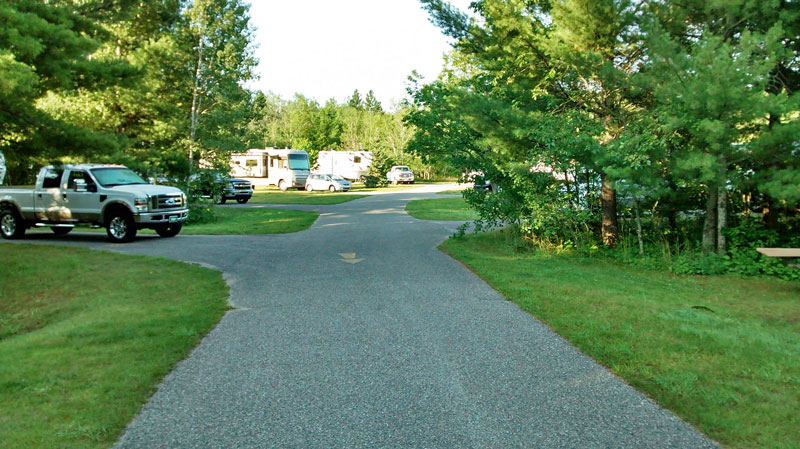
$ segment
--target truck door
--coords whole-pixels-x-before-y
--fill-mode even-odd
[[[64,199],[64,207],[71,212],[70,216],[67,221],[75,222],[79,221],[86,222],[99,221],[99,216],[100,206],[99,197],[97,193],[97,185],[89,173],[82,170],[70,170],[64,192],[62,196]]]
[[[65,214],[64,201],[62,194],[61,186],[62,176],[65,170],[58,168],[51,168],[46,170],[43,176],[41,187],[35,193],[35,212],[37,219],[51,221],[60,221]]]

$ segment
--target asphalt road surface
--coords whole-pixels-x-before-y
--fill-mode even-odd
[[[85,246],[128,253],[154,255],[210,265],[222,270],[231,287],[231,301],[234,307],[194,351],[169,374],[118,442],[117,448],[617,448],[716,448],[716,444],[612,375],[490,287],[457,262],[435,249],[460,223],[419,221],[403,212],[407,200],[438,197],[431,191],[453,187],[439,186],[372,196],[336,206],[283,206],[288,208],[314,210],[323,214],[308,231],[286,235],[141,237],[125,246],[106,243],[104,234],[76,233],[60,238],[48,232],[30,232],[25,241]]]

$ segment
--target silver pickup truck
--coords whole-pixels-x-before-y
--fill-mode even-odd
[[[178,234],[188,215],[186,196],[179,188],[147,184],[142,178],[126,167],[117,165],[81,164],[77,165],[49,166],[40,169],[35,188],[0,188],[0,234],[7,239],[21,238],[28,227],[39,226],[49,227],[58,235],[68,234],[76,225],[86,225],[106,228],[109,240],[116,243],[131,242],[139,229],[146,228],[154,229],[161,237],[172,237]]]

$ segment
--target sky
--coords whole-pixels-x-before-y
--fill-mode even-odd
[[[255,42],[259,47],[254,51],[260,63],[255,71],[260,78],[246,85],[251,90],[271,91],[287,100],[300,93],[322,104],[331,98],[342,104],[357,88],[363,97],[371,89],[385,109],[390,109],[393,103],[406,98],[407,78],[414,69],[429,81],[437,78],[443,65],[443,56],[450,48],[450,41],[429,19],[429,15],[416,0],[250,0],[251,23],[256,27]],[[451,4],[466,12],[471,0],[450,0]]]

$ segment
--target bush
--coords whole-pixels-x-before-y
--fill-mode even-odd
[[[364,183],[365,187],[369,188],[384,187],[388,185],[388,183],[385,178],[373,175],[366,175]]]
[[[188,225],[213,223],[219,220],[219,216],[215,213],[212,200],[195,199],[195,202],[189,204],[189,215],[184,224]]]

